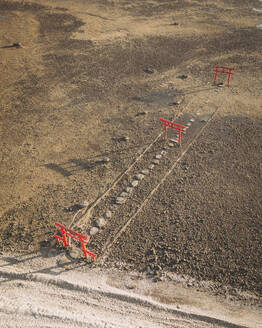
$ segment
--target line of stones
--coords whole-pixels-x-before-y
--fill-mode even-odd
[[[166,155],[169,148],[178,147],[178,139],[169,139],[168,144],[164,146],[162,151],[158,154],[155,155],[148,168],[143,170],[134,176],[134,180],[115,198],[115,202],[110,207],[103,215],[104,216],[95,220],[94,224],[89,231],[88,235],[92,236],[96,235],[100,230],[102,228],[106,225],[108,221],[112,216],[114,211],[117,207],[125,202],[132,193],[134,189],[138,186],[139,182],[145,178],[145,176],[149,175],[156,165],[159,165],[162,157]],[[190,127],[195,120],[194,118],[191,118],[185,126]]]

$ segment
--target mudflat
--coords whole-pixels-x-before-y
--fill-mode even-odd
[[[53,236],[55,220],[69,226],[83,202],[93,203],[108,189],[112,189],[97,209],[96,216],[81,221],[77,231],[87,234],[97,218],[111,207],[119,192],[132,182],[132,177],[148,167],[148,162],[168,145],[162,137],[139,159],[130,176],[123,176],[118,189],[110,187],[117,179],[151,144],[162,130],[159,119],[163,118],[189,124],[187,134],[189,139],[174,151],[170,148],[150,174],[146,174],[127,203],[110,208],[113,213],[106,226],[90,239],[90,249],[95,252],[107,252],[102,263],[107,266],[120,266],[126,270],[140,270],[158,278],[165,272],[188,275],[198,281],[211,281],[217,284],[217,290],[229,286],[234,290],[249,291],[255,295],[255,303],[261,303],[262,283],[261,215],[262,211],[262,117],[261,113],[262,57],[261,3],[257,1],[152,1],[40,1],[35,2],[23,1],[0,1],[0,81],[1,102],[0,121],[0,249],[3,253],[36,251]],[[229,87],[226,74],[219,74],[218,81],[222,87],[213,84],[214,74],[213,69],[217,64],[235,68]],[[141,210],[130,222],[124,231],[117,235],[128,220],[133,210],[143,204]],[[202,130],[190,136],[190,132],[197,121]],[[177,158],[177,164],[167,177],[162,180]],[[168,131],[168,139],[173,138],[176,132]]]

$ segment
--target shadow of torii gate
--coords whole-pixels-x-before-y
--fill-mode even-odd
[[[91,162],[86,160],[80,159],[72,159],[67,162],[61,163],[60,164],[52,163],[44,164],[45,167],[63,175],[65,177],[71,176],[72,175],[76,172],[83,170],[87,171],[91,169],[104,164],[107,163],[105,160],[101,160],[93,161]]]

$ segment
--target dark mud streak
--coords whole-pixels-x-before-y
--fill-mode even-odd
[[[38,14],[38,18],[40,23],[40,35],[44,36],[48,34],[48,37],[52,37],[52,35],[54,35],[54,39],[53,41],[58,38],[68,39],[71,37],[71,33],[75,32],[80,27],[84,25],[85,24],[74,16],[69,14],[55,13],[49,13],[41,12]]]

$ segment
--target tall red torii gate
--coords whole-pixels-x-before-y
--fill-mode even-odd
[[[165,139],[167,139],[167,128],[171,128],[177,130],[178,130],[178,142],[180,146],[181,144],[181,134],[182,132],[185,133],[187,128],[187,127],[180,124],[169,121],[162,118],[160,118],[161,124],[161,125],[165,126]]]
[[[84,254],[87,259],[87,255],[90,255],[93,259],[94,262],[95,260],[97,255],[91,252],[85,248],[85,246],[89,238],[88,236],[85,236],[79,233],[75,232],[61,224],[57,222],[55,222],[55,225],[57,228],[62,234],[62,236],[54,235],[54,236],[57,240],[58,244],[61,241],[63,241],[65,249],[66,248],[67,248],[69,244],[68,244],[66,236],[72,237],[72,238],[80,241],[82,248]]]

